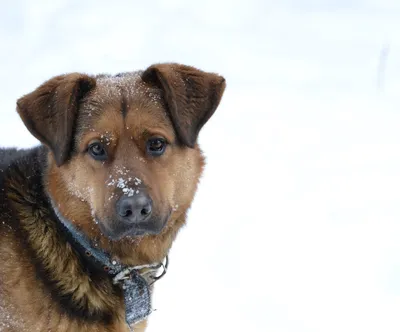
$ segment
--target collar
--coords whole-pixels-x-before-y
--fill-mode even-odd
[[[132,326],[145,319],[152,313],[151,296],[151,286],[166,274],[168,266],[168,256],[166,256],[163,262],[137,266],[127,266],[112,259],[110,255],[105,251],[92,245],[91,241],[61,214],[53,200],[49,199],[60,225],[67,236],[70,244],[81,256],[84,259],[95,268],[106,272],[111,278],[114,285],[120,285],[122,289],[124,298],[126,318],[126,321],[132,332]],[[159,268],[163,269],[162,273],[158,275]]]

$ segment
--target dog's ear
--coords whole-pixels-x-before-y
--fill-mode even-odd
[[[74,122],[77,116],[80,101],[89,91],[95,87],[96,82],[94,78],[83,74],[75,73],[62,75],[53,78],[44,83],[34,91],[24,96],[17,101],[17,110],[26,127],[36,138],[49,147],[53,154],[56,162],[58,166],[62,165],[68,158],[72,147]]]
[[[188,146],[193,148],[195,144],[200,130],[213,114],[218,106],[226,86],[224,78],[216,74],[202,71],[193,67],[177,64],[159,64],[148,67],[143,73],[142,78],[144,82],[155,85],[163,90],[165,103],[167,107],[176,132],[181,142]]]

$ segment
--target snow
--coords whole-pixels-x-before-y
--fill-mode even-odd
[[[123,193],[130,197],[134,195],[139,193],[139,189],[137,187],[139,185],[142,183],[142,180],[137,177],[132,177],[128,175],[132,172],[130,170],[125,167],[121,168],[117,168],[114,173],[124,176],[128,176],[127,178],[121,177],[115,178],[111,175],[109,176],[109,180],[106,184],[108,185],[106,186],[113,186],[118,188],[121,189]],[[136,187],[131,187],[132,182],[133,180],[133,183]],[[111,198],[110,196],[109,201]],[[114,196],[114,194],[111,195]]]
[[[400,36],[400,2],[388,0],[330,1],[203,1],[197,5],[181,0],[147,2],[58,0],[50,3],[43,1],[14,1],[0,15],[0,35],[3,47],[0,60],[3,83],[0,90],[1,124],[0,138],[3,145],[33,146],[36,142],[24,128],[15,111],[15,100],[50,77],[65,72],[116,73],[145,68],[152,63],[176,61],[223,74],[227,81],[226,93],[220,107],[201,133],[200,143],[207,157],[207,165],[186,226],[180,233],[171,253],[168,275],[155,285],[155,311],[151,317],[148,331],[217,331],[332,332],[375,331],[396,332],[400,330],[400,163],[399,146]]]

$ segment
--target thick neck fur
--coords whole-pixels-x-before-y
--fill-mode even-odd
[[[70,245],[65,236],[61,233],[54,213],[51,209],[48,199],[43,190],[43,176],[46,171],[43,167],[43,161],[46,156],[43,148],[34,149],[29,155],[15,161],[7,171],[5,181],[8,205],[14,217],[20,223],[12,226],[19,229],[19,234],[25,242],[32,259],[35,263],[38,276],[48,288],[55,300],[61,304],[60,308],[66,311],[66,314],[79,317],[88,320],[110,322],[111,318],[119,315],[124,311],[115,308],[123,308],[118,288],[114,287],[107,275],[93,273],[84,266],[79,256]]]

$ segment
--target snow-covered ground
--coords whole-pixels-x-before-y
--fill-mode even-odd
[[[224,74],[228,87],[220,108],[201,134],[200,141],[208,157],[208,165],[186,227],[173,247],[169,274],[156,287],[155,306],[158,310],[151,317],[149,331],[238,331],[309,332],[400,331],[400,2],[393,0],[326,1],[300,0],[267,1],[263,0],[230,1],[204,0],[195,3],[183,0],[153,1],[36,1],[5,2],[0,13],[0,73],[0,141],[3,146],[30,146],[37,143],[24,128],[15,112],[15,100],[51,76],[72,71],[115,73],[132,69],[142,69],[155,62],[176,61]]]

